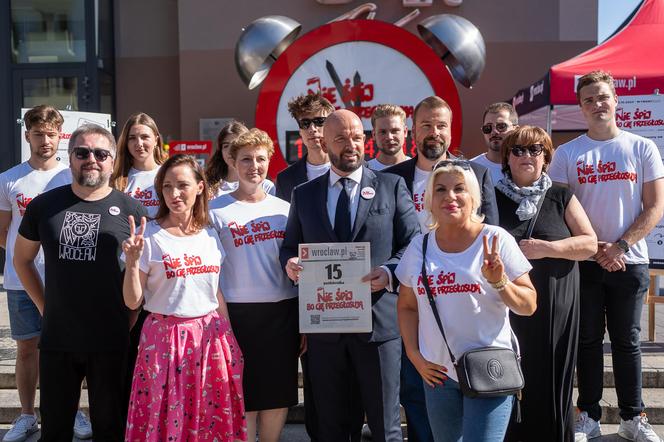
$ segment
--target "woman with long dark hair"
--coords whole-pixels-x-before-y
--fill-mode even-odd
[[[134,372],[125,440],[132,441],[201,440],[246,441],[246,431],[242,386],[243,359],[229,322],[226,304],[219,286],[220,269],[225,254],[217,233],[209,224],[207,186],[200,166],[192,156],[176,155],[165,162],[156,177],[155,186],[161,202],[156,218],[148,223],[142,218],[139,230],[134,228],[134,219],[130,217],[131,235],[123,244],[126,266],[123,289],[125,304],[133,310],[144,302],[149,313],[142,330],[138,358]]]
[[[244,124],[236,120],[230,120],[221,130],[217,138],[218,144],[218,148],[209,160],[205,170],[206,178],[209,185],[211,198],[235,191],[238,187],[238,173],[230,154],[230,146],[237,137],[249,130]],[[266,178],[262,184],[264,191],[272,195],[275,195],[275,187],[273,182]]]

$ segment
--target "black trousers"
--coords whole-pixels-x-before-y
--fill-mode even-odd
[[[127,362],[127,350],[115,352],[67,352],[40,350],[40,389],[41,441],[71,441],[73,437],[73,425],[79,402],[82,379],[87,378],[90,409],[90,416],[95,441],[123,441],[124,437],[127,409],[124,393]]]
[[[644,298],[650,284],[647,264],[627,265],[627,271],[607,272],[594,262],[580,262],[580,312],[579,345],[577,364],[578,392],[577,407],[598,422],[601,417],[601,401],[603,389],[603,340],[605,327],[608,331],[611,343],[612,358],[618,404],[622,419],[629,420],[643,412],[640,337],[640,321]]]
[[[357,402],[361,403],[375,442],[394,442],[402,440],[399,409],[399,377],[401,358],[401,338],[383,342],[364,342],[355,334],[342,334],[338,342],[328,342],[317,339],[309,339],[308,344],[309,361],[308,365],[318,420],[318,441],[323,442],[355,441],[358,412]]]

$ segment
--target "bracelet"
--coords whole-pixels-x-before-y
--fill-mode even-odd
[[[499,291],[504,290],[507,285],[510,281],[505,273],[504,272],[501,278],[498,282],[493,283],[489,282],[492,288],[493,288]]]

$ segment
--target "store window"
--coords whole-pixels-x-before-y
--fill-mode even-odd
[[[11,0],[11,16],[12,20],[11,35],[11,42],[12,62],[17,63],[59,63],[86,62],[86,40],[85,5],[84,0]]]
[[[22,80],[23,86],[23,107],[30,108],[45,103],[47,103],[59,109],[78,110],[78,103],[77,99],[78,93],[78,81],[77,77],[52,77],[50,78],[26,78]]]

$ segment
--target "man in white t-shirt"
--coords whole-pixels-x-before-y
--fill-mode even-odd
[[[641,311],[649,283],[648,254],[645,237],[661,218],[664,212],[664,169],[655,142],[621,130],[617,127],[615,114],[618,101],[611,75],[600,70],[581,76],[577,84],[577,99],[589,128],[587,133],[559,147],[548,171],[553,181],[570,187],[585,209],[598,237],[598,252],[591,261],[580,262],[580,321],[577,369],[579,397],[576,404],[580,411],[575,427],[576,441],[600,436],[601,401],[603,385],[603,340],[605,325],[610,335],[615,383],[621,419],[618,435],[630,440],[661,441],[644,418],[642,397],[641,358],[639,339]]]
[[[300,136],[307,149],[306,155],[279,173],[276,179],[276,196],[290,203],[292,191],[296,186],[311,180],[326,173],[330,167],[330,162],[328,156],[322,149],[321,143],[323,138],[323,127],[326,117],[335,110],[334,106],[318,92],[314,94],[304,94],[291,99],[288,104],[289,112],[298,124]]]
[[[518,116],[515,109],[511,104],[503,102],[498,102],[490,105],[485,109],[483,117],[483,124],[481,128],[487,147],[487,152],[481,154],[473,158],[471,161],[484,166],[490,171],[494,186],[503,178],[501,149],[503,141],[508,134],[518,127]]]
[[[372,128],[372,136],[377,149],[379,150],[379,155],[367,162],[367,167],[376,171],[380,171],[386,168],[410,159],[404,152],[404,146],[408,132],[406,124],[406,113],[401,107],[389,104],[382,104],[377,106],[371,116]]]
[[[13,264],[14,245],[16,240],[18,229],[28,204],[38,195],[50,189],[68,184],[72,181],[69,169],[57,160],[57,151],[60,139],[63,117],[55,108],[45,105],[40,105],[29,110],[24,116],[25,138],[30,146],[30,159],[0,174],[0,245],[6,250],[3,287],[7,290],[8,308],[12,338],[16,341],[17,349],[15,370],[17,387],[21,406],[21,415],[15,420],[12,428],[4,435],[3,442],[23,440],[38,429],[34,406],[39,371],[38,366],[39,356],[38,343],[41,330],[41,316],[37,308],[25,291],[15,271]],[[88,429],[74,428],[78,435],[91,437],[91,427],[85,416],[81,415],[76,417],[85,421]],[[43,280],[44,270],[43,258],[40,254],[36,260],[37,269]]]

